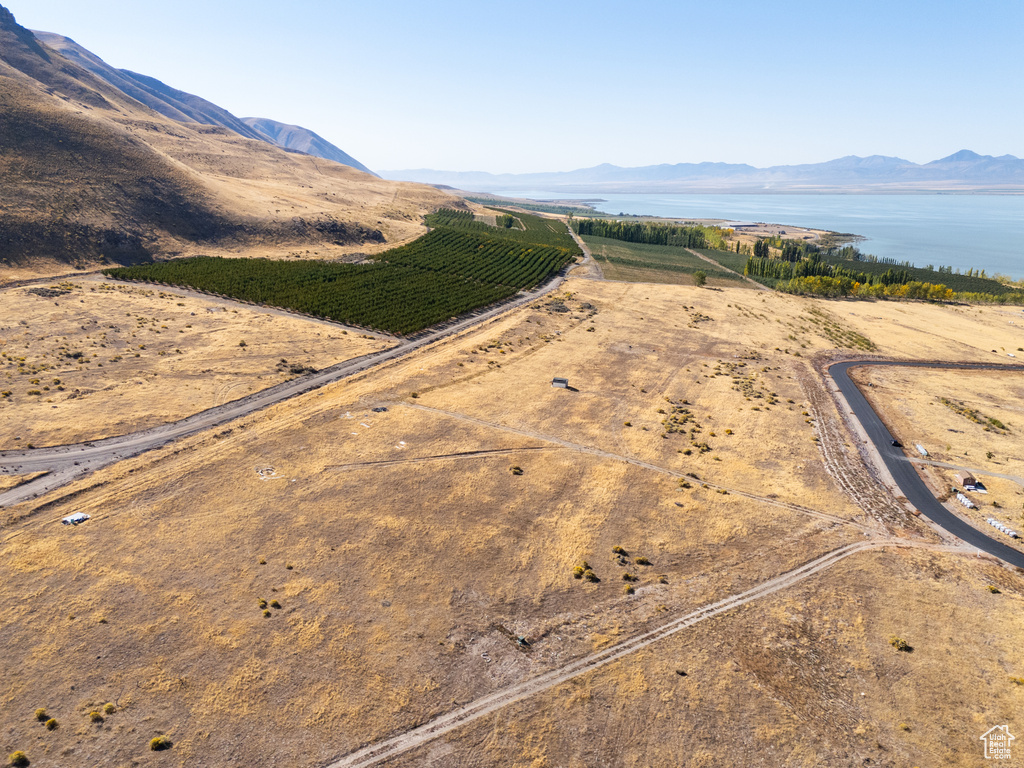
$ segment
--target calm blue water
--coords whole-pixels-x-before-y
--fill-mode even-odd
[[[868,238],[857,246],[864,252],[911,262],[918,266],[947,265],[962,270],[984,268],[989,276],[998,273],[1024,279],[1024,195],[840,195],[818,194],[571,194],[547,191],[511,191],[496,194],[543,199],[600,198],[608,202],[594,204],[597,209],[609,213],[642,214],[678,218],[710,218],[773,223],[852,233]]]

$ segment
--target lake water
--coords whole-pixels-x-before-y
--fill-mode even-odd
[[[857,244],[862,252],[913,262],[916,266],[947,265],[963,271],[973,268],[1024,279],[1024,195],[857,195],[801,194],[574,194],[548,191],[512,191],[496,193],[512,197],[543,199],[601,199],[607,202],[593,204],[602,212],[682,218],[709,218],[799,226],[857,234],[867,239]]]

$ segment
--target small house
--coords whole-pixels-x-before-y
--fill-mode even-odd
[[[567,378],[554,377],[551,386],[557,388],[569,388],[569,383]]]
[[[976,486],[976,480],[974,476],[966,472],[958,472],[955,476],[956,481],[961,485],[965,487],[970,486]]]

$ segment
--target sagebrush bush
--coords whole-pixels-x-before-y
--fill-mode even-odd
[[[9,754],[9,764],[15,768],[23,768],[30,765],[30,761],[26,754],[22,751],[17,751]]]
[[[270,606],[275,609],[280,609],[281,605],[278,600],[275,599],[270,602]]]
[[[913,648],[908,642],[897,636],[892,636],[888,642],[899,652],[912,652]]]
[[[35,712],[35,716],[37,720],[41,722],[45,722],[48,718],[47,712],[45,708],[38,708]]]
[[[109,715],[114,713],[116,710],[115,704],[107,702],[104,706],[103,710],[105,714]]]
[[[163,751],[172,747],[172,742],[167,736],[157,736],[150,740],[150,749],[153,751]]]
[[[94,710],[89,713],[90,720],[95,723],[101,723],[105,720],[102,715],[99,711]]]
[[[54,718],[49,718],[45,723],[45,727],[49,730],[53,730],[57,729],[59,725],[58,721]]]

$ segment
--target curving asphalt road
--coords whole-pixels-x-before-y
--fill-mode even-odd
[[[983,533],[952,513],[933,495],[903,451],[891,444],[893,437],[878,415],[849,375],[850,368],[869,366],[916,367],[974,370],[995,370],[1024,371],[1024,366],[919,362],[899,362],[875,360],[836,363],[827,370],[842,393],[854,414],[875,446],[885,465],[905,496],[923,515],[968,544],[1017,567],[1024,568],[1024,553]]]

